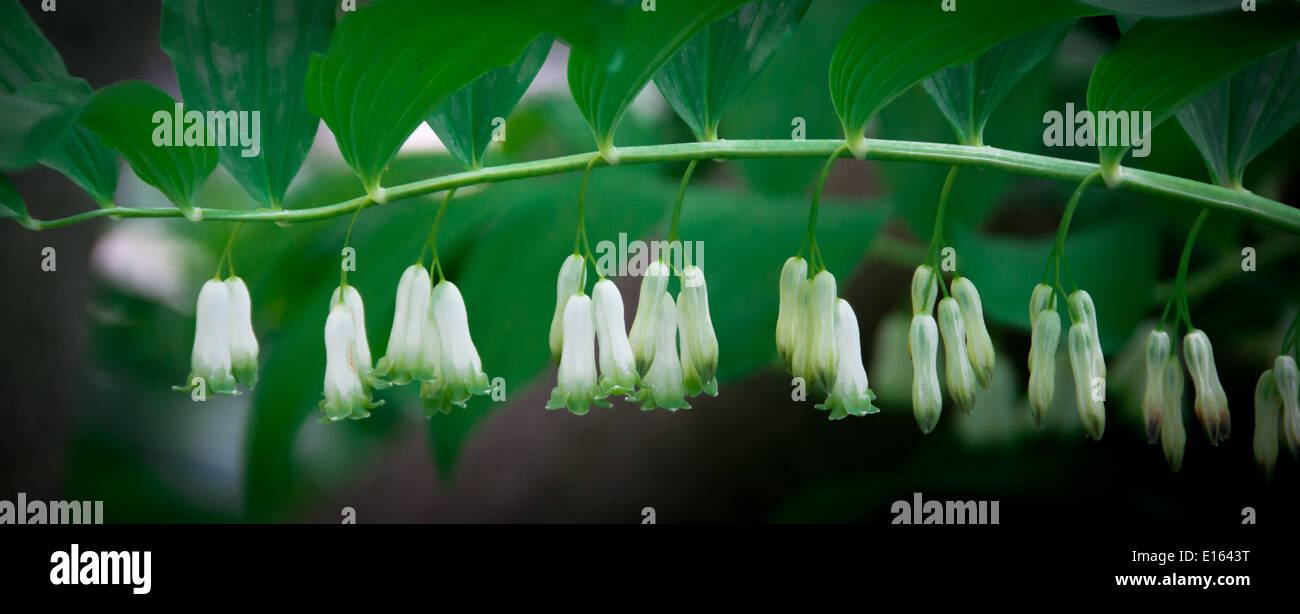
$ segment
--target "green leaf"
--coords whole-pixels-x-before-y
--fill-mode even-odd
[[[1085,3],[1110,11],[1141,16],[1178,17],[1223,12],[1233,8],[1240,8],[1242,0],[1079,0]]]
[[[0,172],[0,219],[16,219],[21,223],[30,219],[23,200],[7,177]]]
[[[63,77],[58,81],[28,83],[12,94],[0,92],[0,168],[10,169],[30,166],[39,159],[55,151],[66,135],[75,125],[85,99],[91,90],[83,80]],[[75,82],[86,89],[84,95],[79,97],[72,93]]]
[[[1088,89],[1088,106],[1095,119],[1100,112],[1121,113],[1150,112],[1150,122],[1143,128],[1149,131],[1194,99],[1248,64],[1300,41],[1300,7],[1274,4],[1260,7],[1260,11],[1180,20],[1143,20],[1126,32],[1114,48],[1099,59],[1093,70]],[[1096,130],[1102,170],[1108,185],[1115,185],[1121,177],[1120,163],[1129,146],[1119,144],[1100,145],[1103,120],[1097,120]]]
[[[759,0],[746,5],[708,26],[683,46],[680,52],[662,66],[654,78],[656,85],[675,111],[688,125],[699,141],[716,140],[718,124],[723,114],[764,68],[774,53],[791,34],[807,10],[811,0]]]
[[[166,0],[161,17],[161,45],[173,61],[183,100],[188,108],[208,112],[238,112],[237,121],[217,120],[215,136],[226,144],[219,148],[221,163],[257,202],[278,209],[289,185],[305,159],[320,122],[307,111],[304,83],[311,53],[325,50],[335,23],[333,2],[326,0],[225,0],[219,3],[196,0]],[[253,114],[257,114],[256,122],[249,126]]]
[[[36,26],[17,0],[0,0],[0,32],[3,42],[0,46],[0,90],[12,93],[28,83],[43,81],[69,76],[61,58],[58,53]]]
[[[554,39],[547,34],[533,40],[514,64],[493,69],[454,94],[428,117],[427,122],[451,153],[467,167],[473,169],[480,168],[483,156],[491,140],[497,118],[505,119],[526,91],[540,69],[553,45]]]
[[[1300,45],[1293,45],[1287,49],[1266,57],[1238,72],[1226,81],[1212,88],[1190,104],[1177,111],[1176,115],[1204,158],[1214,182],[1241,189],[1245,168],[1250,162],[1280,138],[1300,120]]]
[[[606,27],[617,33],[614,43],[574,48],[569,56],[568,81],[573,98],[593,132],[600,152],[608,163],[617,165],[618,157],[613,142],[614,133],[625,110],[659,68],[672,57],[698,31],[742,4],[744,0],[657,0],[654,10],[643,10],[643,3],[630,2],[617,12],[614,23]]]
[[[993,45],[1050,24],[1096,12],[1069,0],[1040,0],[1027,3],[1020,0],[962,0],[957,11],[944,11],[939,2],[920,2],[913,0],[880,0],[867,5],[856,17],[840,40],[831,61],[829,81],[832,100],[839,115],[848,145],[856,157],[865,157],[865,135],[868,123],[886,104],[918,82],[944,68],[973,61]]]
[[[1037,64],[1050,55],[1073,26],[1075,20],[1067,19],[1033,31],[992,47],[977,59],[966,64],[945,69],[925,79],[922,86],[940,108],[956,132],[959,142],[966,145],[981,145],[985,125],[992,113],[1020,80]]]
[[[148,83],[140,81],[123,81],[94,92],[81,114],[81,123],[94,132],[107,144],[122,153],[140,179],[157,188],[191,220],[198,220],[202,213],[192,207],[192,198],[195,191],[215,168],[218,157],[216,148],[210,145],[186,145],[191,142],[209,143],[211,139],[198,115],[185,119],[175,116],[180,106],[166,93]]]

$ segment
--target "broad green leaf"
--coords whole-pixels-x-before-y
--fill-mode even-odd
[[[865,157],[865,135],[868,123],[889,102],[912,86],[941,69],[973,61],[993,45],[1050,24],[1096,12],[1070,0],[1041,0],[1026,3],[1021,0],[963,0],[955,11],[944,11],[941,3],[910,0],[880,0],[867,5],[856,17],[838,43],[830,64],[829,79],[831,98],[839,115],[848,144],[855,157]]]
[[[21,223],[30,218],[29,217],[23,200],[7,177],[2,173],[0,173],[0,219],[16,219]]]
[[[308,112],[304,84],[311,53],[325,51],[335,22],[332,0],[225,0],[217,3],[198,0],[166,0],[161,17],[161,45],[173,61],[184,103],[190,109],[223,114],[212,124],[219,147],[221,163],[257,203],[278,209],[289,185],[305,159],[320,121]]]
[[[1205,160],[1213,180],[1223,185],[1241,189],[1245,168],[1251,161],[1285,134],[1300,118],[1300,45],[1293,45],[1287,49],[1266,57],[1238,72],[1178,111],[1176,115]]]
[[[458,91],[449,98],[428,117],[427,122],[450,152],[466,166],[472,169],[480,168],[483,156],[491,140],[498,118],[505,119],[526,91],[540,69],[553,45],[554,38],[543,34],[532,41],[515,63],[493,69]]]
[[[1121,178],[1120,163],[1131,142],[1131,133],[1116,137],[1121,143],[1101,145],[1102,132],[1121,130],[1132,113],[1150,113],[1150,119],[1140,128],[1148,132],[1194,99],[1248,64],[1300,41],[1300,6],[1274,4],[1260,7],[1260,11],[1178,20],[1143,20],[1127,31],[1114,48],[1100,58],[1094,68],[1088,88],[1088,106],[1094,117],[1102,170],[1108,185],[1115,185]],[[1104,120],[1099,113],[1117,114]]]
[[[619,34],[613,44],[573,48],[568,65],[568,81],[573,98],[592,130],[601,154],[609,164],[617,164],[618,156],[612,140],[618,123],[628,106],[660,67],[672,57],[697,32],[713,21],[724,16],[742,4],[745,0],[656,0],[653,10],[644,10],[643,3],[633,2],[625,4],[617,13],[614,23],[606,26]]]
[[[1067,19],[1033,31],[992,47],[977,59],[966,64],[945,69],[925,79],[922,86],[940,108],[956,132],[959,142],[966,145],[981,145],[985,125],[992,113],[1020,80],[1036,65],[1052,53],[1074,24],[1074,19]]]
[[[3,33],[4,44],[0,44],[0,94],[14,94],[21,88],[40,82],[50,82],[63,85],[81,82],[70,89],[86,88],[85,96],[89,95],[89,88],[84,82],[70,77],[58,53],[38,29],[16,0],[0,0],[0,29]],[[49,148],[38,162],[62,173],[88,192],[100,206],[111,206],[118,176],[117,156],[84,126],[74,125],[59,142],[48,143]]]
[[[202,214],[192,206],[192,198],[195,191],[215,168],[218,158],[216,148],[209,144],[211,136],[196,111],[185,112],[189,117],[177,116],[181,106],[166,93],[143,81],[123,81],[97,91],[86,104],[81,116],[81,123],[94,132],[107,144],[122,153],[140,179],[157,188],[191,220],[198,220]]]
[[[85,96],[78,98],[68,91],[72,77],[62,77],[59,82],[35,82],[22,86],[13,94],[0,92],[0,168],[11,169],[29,166],[54,151],[65,137],[76,124]],[[77,78],[80,85],[85,87],[85,95],[89,95],[89,86]]]
[[[654,78],[656,85],[675,111],[688,125],[699,141],[716,140],[718,124],[723,114],[764,68],[774,53],[791,34],[808,8],[811,0],[758,0],[744,5],[729,15],[711,24],[685,44],[677,54],[660,68]]]
[[[1142,16],[1167,17],[1178,17],[1223,12],[1233,8],[1240,10],[1243,0],[1080,0],[1080,1],[1109,11]]]

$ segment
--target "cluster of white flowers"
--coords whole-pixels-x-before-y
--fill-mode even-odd
[[[1067,347],[1075,384],[1077,412],[1086,434],[1094,440],[1101,440],[1105,426],[1106,365],[1099,338],[1096,313],[1090,294],[1083,290],[1076,290],[1066,298],[1071,322],[1067,340]],[[1055,374],[1056,354],[1061,335],[1061,322],[1056,306],[1056,295],[1052,287],[1045,283],[1039,283],[1032,291],[1029,306],[1031,329],[1031,346],[1028,363],[1030,375],[1028,387],[1028,400],[1035,425],[1042,429],[1049,408],[1055,395]]]
[[[1183,365],[1168,333],[1158,329],[1148,334],[1145,358],[1146,384],[1142,402],[1143,417],[1149,443],[1160,442],[1170,468],[1176,472],[1180,469],[1186,445],[1186,433],[1183,421],[1183,404],[1184,382]],[[1203,331],[1194,329],[1183,337],[1183,355],[1195,389],[1195,412],[1212,445],[1216,445],[1228,437],[1231,427],[1226,394],[1220,382],[1209,339]],[[1276,391],[1265,388],[1261,379],[1261,387],[1256,390],[1257,407],[1277,398]],[[1273,427],[1274,459],[1276,455],[1276,412]],[[1257,458],[1259,453],[1259,442],[1257,433]]]
[[[855,313],[847,301],[837,298],[836,280],[829,271],[822,270],[809,279],[807,261],[796,255],[785,262],[780,277],[778,319],[776,329],[776,346],[788,372],[827,392],[827,398],[815,408],[830,411],[829,418],[835,420],[849,415],[862,416],[880,411],[872,403],[876,397],[870,389],[861,354],[859,330]]]
[[[258,376],[258,356],[259,346],[251,325],[251,300],[246,284],[236,275],[225,280],[213,279],[206,282],[200,290],[196,308],[196,328],[191,363],[191,371],[184,386],[176,386],[177,390],[189,391],[201,385],[207,391],[228,395],[237,395],[236,381],[251,390],[256,384]]]
[[[705,278],[699,266],[685,266],[680,273],[681,287],[675,302],[667,290],[671,272],[668,266],[658,261],[651,263],[643,275],[637,312],[629,334],[625,327],[622,297],[612,280],[601,279],[595,284],[590,297],[585,294],[585,261],[575,253],[564,260],[558,276],[556,308],[550,332],[550,347],[559,364],[557,383],[545,408],[549,409],[568,408],[573,414],[586,414],[592,405],[608,407],[607,396],[625,395],[628,400],[641,403],[644,410],[659,408],[673,410],[691,407],[684,398],[702,393],[717,396],[716,374],[718,345],[709,313]],[[599,345],[599,362],[594,349]]]
[[[1273,369],[1265,371],[1258,381],[1255,398],[1255,417],[1254,454],[1257,462],[1264,471],[1266,476],[1270,478],[1278,457],[1279,438],[1285,442],[1293,457],[1300,459],[1300,376],[1295,359],[1287,354],[1275,358]]]
[[[942,400],[937,371],[937,359],[940,336],[945,349],[945,377],[949,396],[962,411],[968,413],[974,410],[977,386],[987,390],[991,384],[996,356],[984,319],[981,298],[975,286],[968,278],[956,276],[949,285],[949,295],[938,301],[939,288],[943,281],[929,265],[922,264],[914,271],[911,286],[912,319],[909,332],[909,347],[913,368],[912,400],[915,417],[922,432],[930,433],[936,425],[942,411]],[[932,315],[938,302],[938,322]]]

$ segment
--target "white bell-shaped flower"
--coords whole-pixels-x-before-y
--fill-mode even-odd
[[[1282,407],[1282,401],[1273,370],[1266,370],[1258,380],[1255,395],[1255,428],[1253,440],[1253,449],[1255,460],[1264,472],[1266,479],[1270,479],[1278,457],[1279,441],[1278,429]]]
[[[638,300],[638,307],[629,334],[629,338],[639,373],[645,373],[654,359],[658,326],[657,320],[662,304],[661,296],[666,293],[671,271],[663,262],[655,261],[650,264],[644,272]]]
[[[848,415],[862,416],[880,411],[872,405],[876,395],[869,389],[868,378],[862,360],[860,344],[860,334],[856,316],[850,304],[845,299],[838,299],[836,306],[835,324],[836,347],[838,352],[837,371],[832,389],[824,403],[814,406],[818,409],[830,411],[829,419],[834,420],[841,419]]]
[[[1070,362],[1075,382],[1077,411],[1086,434],[1094,440],[1100,440],[1104,432],[1105,420],[1105,377],[1097,359],[1101,354],[1095,347],[1095,338],[1086,322],[1078,321],[1070,326],[1067,340]]]
[[[392,326],[385,355],[376,363],[375,374],[399,385],[405,385],[414,380],[432,379],[432,373],[421,367],[422,345],[421,337],[424,329],[431,293],[431,283],[429,272],[421,265],[411,265],[403,273],[398,285]]]
[[[684,376],[684,385],[688,395],[697,395],[704,392],[712,396],[717,396],[716,372],[719,347],[709,311],[707,289],[704,274],[700,268],[694,265],[683,268],[681,275],[681,287],[677,301],[681,346],[681,360]]]
[[[1183,365],[1176,355],[1172,355],[1166,362],[1164,368],[1163,388],[1161,394],[1165,409],[1162,414],[1160,441],[1168,465],[1173,472],[1177,473],[1181,467],[1186,445],[1186,432],[1183,420],[1183,394],[1184,388]]]
[[[1228,437],[1231,425],[1226,394],[1220,382],[1210,341],[1203,331],[1195,329],[1186,334],[1184,338],[1184,355],[1195,390],[1195,398],[1194,405],[1195,413],[1212,445],[1217,445]]]
[[[627,398],[631,401],[643,403],[642,410],[662,408],[672,411],[690,407],[685,398],[684,377],[677,349],[678,325],[677,308],[671,296],[666,292],[661,292],[658,309],[655,318],[656,328],[653,332],[654,360],[642,380],[642,388]]]
[[[828,271],[822,270],[800,288],[801,326],[794,351],[793,374],[804,379],[808,385],[821,388],[827,391],[831,391],[836,371],[837,352],[835,346],[834,322],[837,293],[835,277]]]
[[[949,395],[963,412],[969,413],[973,411],[976,398],[976,386],[977,380],[970,362],[966,344],[967,335],[966,324],[957,300],[951,297],[946,297],[938,302],[938,322],[945,349],[946,382]]]
[[[793,351],[798,338],[798,326],[797,322],[799,289],[807,279],[807,261],[798,255],[787,259],[780,274],[779,291],[779,305],[776,332],[776,343],[779,354],[787,370],[792,370]]]
[[[558,371],[557,382],[545,409],[568,408],[573,414],[580,415],[586,414],[592,404],[608,407],[608,403],[602,400],[606,395],[598,385],[595,355],[595,332],[593,326],[592,301],[586,295],[575,294],[570,297],[564,310],[564,322],[565,340]]]
[[[1148,336],[1145,355],[1146,383],[1142,406],[1144,420],[1149,444],[1154,444],[1159,440],[1165,405],[1163,394],[1164,386],[1163,382],[1165,365],[1171,356],[1171,341],[1168,333],[1160,330],[1153,330]]]
[[[562,263],[556,282],[557,291],[555,308],[549,334],[549,344],[553,359],[559,362],[561,355],[563,336],[563,315],[569,298],[582,290],[584,269],[584,258],[580,255],[575,253],[568,256]]]
[[[1273,372],[1282,407],[1279,419],[1283,438],[1293,456],[1300,460],[1300,371],[1294,358],[1288,355],[1276,357]]]
[[[198,378],[207,391],[228,395],[237,394],[235,377],[232,370],[231,341],[231,304],[229,287],[221,280],[213,279],[204,283],[198,296],[195,319],[195,335],[191,363],[191,370],[185,386],[177,386],[176,390],[190,390],[199,385]]]
[[[920,313],[913,316],[910,324],[908,345],[913,371],[913,379],[911,393],[915,418],[922,432],[928,434],[936,426],[942,410],[942,398],[937,369],[937,361],[939,342],[939,331],[935,318],[928,313]]]
[[[596,283],[593,289],[592,298],[597,341],[599,346],[600,388],[605,395],[629,394],[633,393],[640,380],[634,356],[625,327],[624,306],[619,290],[612,281],[605,279]]]
[[[430,386],[421,386],[421,396],[425,403],[426,413],[435,409],[449,414],[452,405],[463,407],[470,396],[487,394],[490,390],[489,378],[482,369],[481,361],[471,337],[464,300],[458,288],[450,281],[442,280],[432,289],[432,319],[438,338],[439,352],[437,362],[437,378],[433,379],[433,373],[429,373]],[[427,370],[433,366],[421,361],[423,368]],[[423,319],[427,322],[428,313]]]
[[[1061,320],[1056,310],[1048,308],[1035,312],[1031,310],[1033,324],[1029,357],[1029,378],[1027,396],[1035,426],[1040,429],[1046,424],[1046,417],[1054,399],[1056,376],[1056,356],[1060,338]]]
[[[325,326],[324,337],[326,353],[326,364],[323,393],[323,398],[318,407],[326,414],[321,422],[335,422],[346,418],[359,419],[370,416],[369,409],[381,405],[384,401],[374,402],[369,398],[356,367],[354,352],[356,341],[354,318],[346,303],[333,301]]]
[[[227,287],[230,304],[230,347],[232,371],[239,382],[249,389],[255,388],[258,378],[258,361],[259,345],[251,324],[251,299],[245,282],[237,276],[232,276],[223,282]]]
[[[342,301],[353,319],[354,342],[352,350],[354,366],[364,386],[368,389],[382,389],[388,387],[388,382],[377,378],[373,366],[371,352],[368,342],[366,327],[364,306],[361,296],[354,286],[349,285],[336,288],[331,297],[331,306]]]
[[[981,298],[973,282],[964,277],[956,277],[951,284],[951,293],[960,308],[965,331],[965,344],[967,355],[977,381],[983,389],[988,390],[992,380],[995,362],[995,351],[984,319]]]

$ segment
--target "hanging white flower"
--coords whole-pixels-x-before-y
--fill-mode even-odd
[[[946,380],[949,395],[963,412],[970,413],[974,408],[976,397],[976,379],[968,355],[966,344],[966,324],[956,299],[949,296],[939,301],[938,312],[938,322],[945,349]]]
[[[1086,434],[1094,440],[1100,440],[1104,431],[1105,421],[1104,392],[1105,380],[1100,367],[1097,363],[1097,358],[1101,353],[1094,348],[1094,337],[1087,323],[1077,321],[1070,327],[1067,340],[1070,361],[1075,382],[1077,411]]]
[[[221,280],[213,279],[204,283],[198,296],[195,319],[195,336],[191,359],[191,371],[184,386],[174,387],[178,390],[191,390],[197,385],[196,378],[201,378],[207,391],[228,395],[237,395],[236,382],[232,369],[231,344],[231,311],[229,287]]]
[[[633,393],[640,380],[635,360],[625,327],[624,305],[617,287],[612,281],[605,279],[595,284],[592,294],[595,328],[599,347],[600,385],[602,392],[607,395],[628,394]]]
[[[439,353],[437,361],[438,377],[433,380],[433,373],[429,373],[430,385],[420,387],[427,412],[435,409],[449,414],[452,405],[463,407],[470,396],[487,394],[490,390],[489,378],[482,369],[481,361],[471,337],[464,300],[457,287],[450,281],[442,280],[432,289],[432,319],[438,338]],[[423,368],[427,370],[433,366],[420,361]]]
[[[557,385],[553,390],[545,409],[568,408],[572,414],[585,415],[593,404],[603,407],[609,407],[608,403],[601,400],[607,395],[598,387],[595,354],[595,333],[593,329],[592,301],[588,296],[576,294],[570,297],[564,310],[565,341],[557,375]]]
[[[1282,406],[1282,401],[1273,370],[1266,370],[1258,380],[1255,395],[1255,430],[1253,440],[1253,449],[1255,460],[1264,472],[1266,479],[1270,479],[1278,457],[1279,439],[1278,427]]]
[[[661,295],[666,293],[671,271],[664,263],[656,261],[650,264],[644,272],[638,300],[638,306],[629,335],[629,341],[640,373],[645,373],[654,359],[656,330],[658,330],[657,318],[662,305]]]
[[[793,374],[799,377],[803,377],[809,386],[819,387],[827,391],[831,390],[836,371],[837,352],[835,346],[834,322],[837,293],[835,277],[828,271],[822,270],[800,288],[802,313],[799,318],[802,322],[794,351]]]
[[[368,389],[382,389],[388,387],[388,382],[377,378],[372,363],[372,359],[366,329],[364,306],[361,296],[354,286],[348,286],[336,288],[330,299],[332,305],[342,302],[353,319],[354,342],[352,350],[354,366],[364,386]]]
[[[920,313],[913,316],[910,324],[908,346],[912,364],[913,378],[911,393],[915,418],[922,432],[928,434],[936,425],[942,411],[942,400],[937,371],[937,360],[939,341],[939,331],[934,317],[928,313]]]
[[[1283,437],[1293,457],[1300,459],[1300,376],[1295,359],[1287,354],[1276,358],[1273,371],[1282,407],[1282,411],[1279,419]]]
[[[1218,375],[1211,344],[1207,336],[1203,331],[1194,329],[1184,336],[1184,355],[1195,390],[1194,410],[1213,446],[1227,439],[1230,432],[1230,417],[1227,398]]]
[[[318,406],[325,414],[324,422],[334,422],[347,418],[360,419],[370,416],[369,409],[382,405],[383,401],[375,402],[371,400],[365,390],[355,365],[356,361],[353,354],[356,340],[353,315],[345,303],[332,301],[330,313],[326,321],[324,335],[326,354],[326,364],[323,393],[323,399]]]
[[[716,371],[718,359],[718,343],[709,311],[707,289],[704,274],[700,268],[692,265],[684,268],[681,273],[681,287],[677,301],[681,346],[681,360],[684,376],[684,385],[688,395],[697,395],[703,392],[717,397]]]
[[[807,279],[807,262],[799,255],[787,259],[780,274],[779,291],[779,305],[776,332],[776,343],[779,354],[788,372],[792,369],[793,351],[798,338],[798,334],[799,289]]]
[[[1165,404],[1163,398],[1164,386],[1163,382],[1165,365],[1171,356],[1171,343],[1169,335],[1163,331],[1153,330],[1148,336],[1145,355],[1146,375],[1146,383],[1142,406],[1148,441],[1153,444],[1159,440]]]
[[[653,332],[654,358],[650,368],[642,379],[642,388],[627,398],[631,401],[643,403],[642,410],[662,408],[672,411],[691,407],[685,400],[685,390],[683,380],[683,373],[677,349],[678,317],[676,306],[671,296],[666,292],[661,292],[655,319],[656,328]]]
[[[252,327],[251,318],[251,299],[246,285],[242,279],[235,275],[223,281],[227,289],[230,303],[230,347],[232,371],[239,382],[249,389],[254,388],[258,379],[258,361],[259,345]]]
[[[568,256],[562,263],[557,279],[556,303],[549,335],[549,344],[553,359],[559,362],[561,355],[563,336],[563,315],[569,298],[582,289],[584,269],[584,260],[582,256],[576,253]]]
[[[995,362],[995,351],[983,315],[981,298],[973,282],[964,277],[956,277],[951,284],[951,293],[960,308],[965,330],[965,343],[967,355],[977,381],[984,390],[988,390],[992,380]]]
[[[403,273],[398,285],[392,326],[385,355],[375,365],[375,374],[399,385],[405,385],[414,380],[428,380],[433,375],[421,367],[422,333],[424,329],[431,293],[429,272],[421,265],[411,265]]]
[[[1047,413],[1054,399],[1056,375],[1056,356],[1060,338],[1061,320],[1056,310],[1047,308],[1031,313],[1032,327],[1029,363],[1028,402],[1036,428],[1043,429]]]
[[[818,409],[830,411],[829,419],[834,420],[841,419],[848,415],[861,416],[876,413],[880,410],[872,405],[876,395],[869,388],[867,374],[862,361],[860,345],[860,334],[856,316],[850,304],[845,299],[838,299],[836,306],[835,324],[836,347],[838,352],[837,371],[832,389],[824,403],[814,406]]]
[[[1172,471],[1177,473],[1181,467],[1186,445],[1186,434],[1183,418],[1183,391],[1184,387],[1183,366],[1176,355],[1172,355],[1166,362],[1164,368],[1163,389],[1161,395],[1164,407],[1161,425],[1161,445],[1168,464]]]

